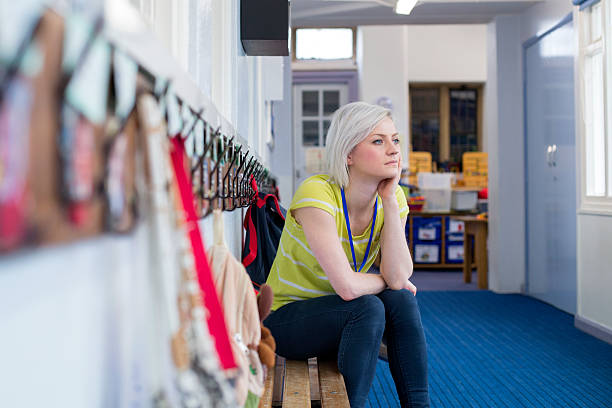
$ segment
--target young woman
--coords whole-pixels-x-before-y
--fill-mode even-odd
[[[327,137],[326,154],[328,174],[310,177],[301,184],[290,205],[277,254],[267,281],[274,291],[273,313],[263,322],[272,332],[277,344],[277,354],[290,359],[302,359],[314,357],[337,358],[339,371],[343,374],[351,407],[364,407],[374,376],[379,349],[384,333],[387,343],[389,364],[402,407],[429,406],[426,345],[416,298],[416,287],[409,282],[413,267],[404,232],[408,210],[406,199],[398,183],[401,170],[401,159],[398,134],[388,109],[362,102],[344,105],[334,114]],[[379,259],[380,274],[365,273]]]

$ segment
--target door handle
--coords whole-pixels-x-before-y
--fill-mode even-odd
[[[556,154],[557,156],[557,146],[558,145],[554,144],[552,146],[552,166],[555,167],[556,167],[557,163]]]
[[[551,160],[553,150],[552,145],[548,145],[546,151],[546,158],[547,164],[550,168],[552,165],[552,158]]]

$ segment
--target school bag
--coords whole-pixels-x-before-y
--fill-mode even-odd
[[[279,205],[277,196],[273,194],[265,194],[258,191],[256,183],[253,179],[250,184],[255,192],[255,202],[249,206],[243,224],[246,231],[242,256],[242,261],[255,288],[259,288],[266,281],[274,260],[280,240],[285,221],[286,210]]]

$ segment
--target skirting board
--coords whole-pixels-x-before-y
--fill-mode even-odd
[[[576,328],[585,332],[597,338],[610,344],[612,344],[612,330],[598,323],[593,321],[586,318],[575,315],[574,323]]]

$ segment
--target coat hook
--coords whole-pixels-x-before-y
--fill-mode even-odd
[[[42,22],[42,17],[40,17],[30,32],[22,41],[18,48],[14,58],[9,64],[0,80],[0,106],[2,103],[3,99],[11,80],[18,71],[20,66],[27,51],[36,38]]]
[[[223,193],[219,191],[220,189],[220,184],[222,179],[220,175],[220,167],[221,161],[224,161],[224,158],[229,145],[230,144],[224,144],[224,140],[225,136],[221,135],[215,143],[219,142],[224,147],[220,154],[218,149],[216,154],[214,166],[210,173],[209,177],[212,177],[213,172],[216,174],[215,181],[215,192],[213,196],[213,203],[217,203],[217,209],[219,206],[219,199],[221,199],[221,207],[223,207]]]
[[[226,200],[231,204],[231,208],[228,208],[229,211],[233,211],[236,207],[235,198],[236,191],[235,186],[235,181],[237,177],[238,172],[241,166],[240,163],[241,156],[240,152],[243,146],[239,146],[235,151],[235,145],[232,145],[232,151],[230,165],[226,177],[231,176],[233,170],[234,174],[233,176],[227,180],[227,186],[228,190],[226,196]],[[237,164],[239,167],[237,168]],[[225,186],[225,180],[224,183]]]
[[[211,134],[207,141],[206,138],[207,130],[212,128],[203,118],[202,120],[205,126],[204,149],[202,155],[198,159],[195,165],[191,170],[192,176],[198,166],[200,166],[205,159],[206,155],[213,145],[213,142],[220,133],[220,126]],[[209,177],[208,178],[208,185],[211,185],[210,173],[207,172]]]
[[[256,164],[255,157],[251,155],[250,159],[243,173],[243,176],[240,185],[240,196],[239,194],[241,206],[244,207],[248,205],[248,200],[245,204],[245,199],[248,199],[248,186],[250,179],[251,173],[253,169]]]
[[[183,126],[181,130],[181,137],[182,135],[185,140],[193,131],[198,122],[198,121],[202,120],[200,115],[203,111],[203,109],[194,114],[193,110],[190,109],[192,108],[189,108],[191,112],[192,116],[193,122],[188,132],[184,133],[185,127],[187,126]]]
[[[96,39],[102,30],[104,22],[103,15],[98,15],[95,20],[93,29],[86,41],[86,42],[81,53],[78,57],[74,66],[71,71],[64,73],[61,78],[59,88],[58,86],[60,100],[63,100],[67,88],[71,80],[85,62],[86,58]]]
[[[164,98],[169,90],[171,84],[171,80],[169,78],[165,83],[164,87],[159,92],[155,93],[154,92],[154,97],[159,101]]]
[[[219,197],[221,200],[221,205],[222,211],[226,211],[226,200],[229,196],[229,186],[226,186],[227,182],[227,178],[231,169],[232,165],[232,157],[231,153],[234,148],[233,141],[236,136],[232,136],[228,142],[224,146],[222,154],[222,166],[220,169],[222,175],[221,178],[221,193]]]
[[[213,169],[211,170],[211,174],[216,171],[218,175],[219,172],[220,162],[223,161],[223,158],[225,155],[229,146],[229,143],[226,143],[223,148],[222,152],[219,155],[218,153],[215,159],[215,163]],[[231,137],[233,138],[229,141],[231,142],[235,138]],[[217,187],[217,194],[218,192],[218,185]]]
[[[240,173],[245,163],[248,156],[248,150],[244,155],[240,153],[241,145],[238,152],[239,167],[237,169],[232,181],[233,187],[233,203],[234,207],[239,207],[240,201],[239,202],[240,196],[240,184],[239,179]]]
[[[251,178],[255,181],[257,187],[259,190],[259,185],[258,178],[263,166],[261,163],[257,162],[257,165],[254,172],[253,173]],[[254,194],[255,196],[255,191],[252,186],[250,182],[249,184],[249,188],[250,190],[248,195],[250,199],[255,199]]]

